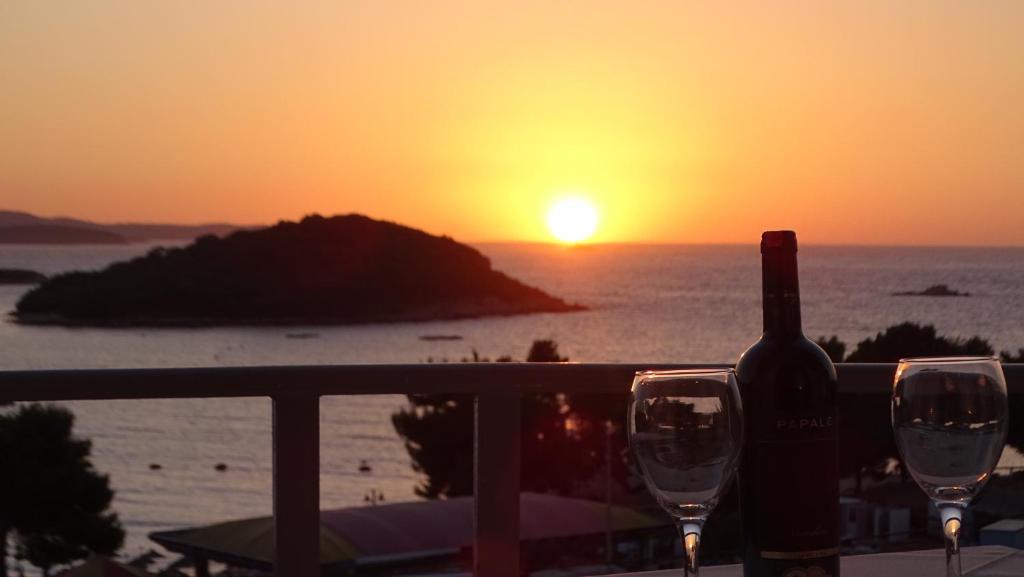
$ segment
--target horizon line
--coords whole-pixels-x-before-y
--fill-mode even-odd
[[[500,239],[480,240],[460,239],[448,232],[428,233],[437,236],[447,236],[458,242],[469,244],[506,244],[539,245],[569,249],[581,249],[587,247],[614,246],[756,246],[759,241],[753,240],[749,242],[731,241],[653,241],[637,240],[583,242],[572,244],[563,243],[556,240],[520,240]],[[62,215],[51,216],[13,208],[0,208],[0,212],[20,213],[43,219],[61,219],[76,220],[102,226],[162,226],[185,227],[226,226],[242,229],[270,227],[282,222],[298,222],[308,216],[317,215],[326,216],[322,212],[308,213],[293,220],[286,217],[280,217],[269,223],[253,223],[241,224],[225,220],[213,220],[190,222],[183,222],[148,220],[123,220],[103,221],[80,217]],[[1024,244],[962,244],[878,242],[853,243],[845,242],[809,242],[803,241],[802,246],[827,247],[868,247],[933,248],[971,248],[1016,249],[1024,248]],[[363,214],[366,217],[398,224],[426,232],[424,229],[386,218],[375,217]],[[342,216],[352,214],[362,214],[357,212],[334,213],[328,216]],[[154,241],[174,239],[151,239]]]
[[[562,248],[567,250],[582,249],[589,247],[612,246],[727,246],[743,247],[757,246],[760,241],[743,242],[711,241],[706,242],[668,241],[614,241],[586,242],[574,244],[567,244],[556,241],[526,240],[462,240],[458,242],[473,244],[501,244],[538,245]],[[866,247],[889,248],[963,248],[1024,249],[1024,244],[916,244],[879,242],[875,243],[817,242],[801,241],[799,246],[827,247],[842,247],[861,248]]]

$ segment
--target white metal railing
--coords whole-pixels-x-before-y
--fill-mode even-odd
[[[270,397],[273,405],[273,493],[275,528],[275,574],[279,577],[311,577],[319,575],[319,397],[335,395],[465,393],[476,395],[475,452],[475,523],[474,574],[480,577],[519,577],[519,481],[520,453],[520,397],[525,393],[552,392],[581,393],[627,393],[636,370],[656,368],[684,368],[710,365],[612,364],[481,363],[473,364],[364,365],[12,371],[0,371],[0,401],[34,401],[236,397]],[[837,366],[841,393],[885,393],[891,386],[895,364],[841,364]],[[1024,364],[1004,365],[1011,393],[1024,394]]]

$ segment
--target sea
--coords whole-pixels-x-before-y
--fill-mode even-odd
[[[525,358],[533,339],[555,339],[562,354],[578,362],[733,362],[760,334],[760,257],[757,245],[588,245],[569,248],[542,244],[476,244],[498,270],[588,308],[582,312],[428,322],[329,327],[125,328],[109,329],[26,326],[0,321],[0,369],[54,369],[437,362],[473,356]],[[94,466],[109,477],[116,494],[113,506],[127,530],[124,558],[160,548],[147,538],[149,532],[271,514],[271,425],[269,400],[261,398],[231,399],[66,402],[76,416],[75,434],[92,440]],[[804,327],[810,337],[838,335],[849,347],[897,322],[933,323],[943,335],[986,337],[997,351],[1024,348],[1024,248],[802,246],[799,253]],[[371,494],[383,495],[384,502],[415,500],[416,474],[389,417],[407,402],[401,395],[324,398],[321,407],[321,508],[365,506]],[[0,246],[0,268],[26,268],[49,274],[75,270],[95,270],[173,242],[114,246]],[[921,290],[937,283],[970,293],[970,297],[896,297],[893,292]],[[11,311],[27,286],[0,286],[0,311]],[[1024,466],[1024,457],[1007,450],[1002,465]],[[460,340],[423,340],[428,335],[459,335]]]

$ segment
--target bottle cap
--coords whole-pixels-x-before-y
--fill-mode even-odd
[[[795,231],[785,230],[778,231],[767,231],[762,234],[761,249],[762,253],[769,249],[778,250],[789,250],[795,252],[797,251],[797,243]]]

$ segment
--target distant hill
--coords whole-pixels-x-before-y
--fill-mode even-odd
[[[311,216],[299,222],[282,222],[270,228],[236,232],[226,237],[204,236],[185,248],[155,249],[145,256],[112,265],[102,271],[66,273],[51,278],[22,297],[13,316],[26,323],[108,326],[126,325],[185,326],[247,324],[329,324],[425,320],[581,310],[581,306],[568,303],[492,269],[490,261],[476,250],[446,237],[437,237],[411,228],[358,215],[329,217]]]
[[[62,217],[51,218],[41,217],[24,212],[0,210],[0,228],[15,227],[58,227],[101,231],[121,237],[121,242],[140,242],[154,240],[191,240],[207,234],[223,235],[238,230],[243,227],[221,223],[190,225],[131,223],[102,224],[78,219]],[[64,240],[68,237],[55,229],[56,234],[25,242],[55,244],[77,244],[72,240]]]
[[[33,225],[0,226],[0,244],[124,244],[128,242],[126,238],[118,234],[103,230],[73,226],[50,224]]]
[[[24,269],[0,269],[0,285],[9,284],[37,284],[43,282],[47,277],[43,274],[35,271]]]

